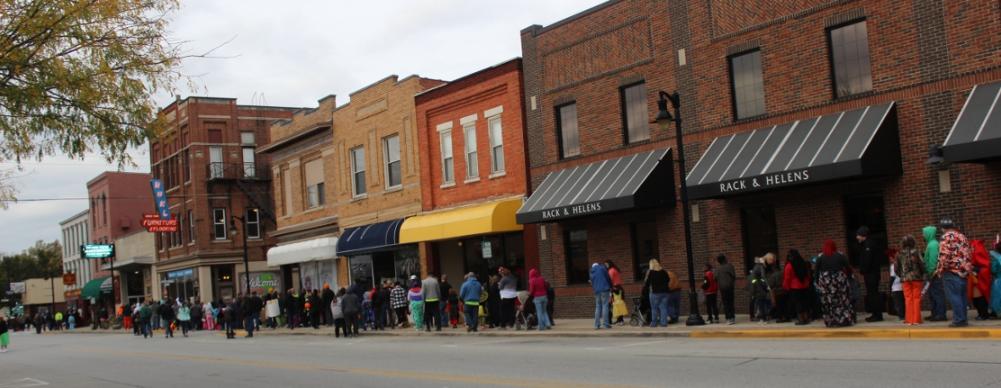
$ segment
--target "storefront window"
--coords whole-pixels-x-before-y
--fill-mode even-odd
[[[633,263],[634,275],[636,280],[643,280],[649,267],[649,260],[653,258],[660,259],[659,254],[656,222],[639,222],[630,225],[631,231],[633,255]],[[665,264],[663,260],[661,264]]]
[[[199,298],[198,291],[198,273],[194,268],[185,269],[168,272],[161,275],[162,295],[169,300],[181,299],[189,302]]]
[[[465,273],[472,272],[476,274],[481,281],[485,281],[492,274],[496,274],[499,267],[504,266],[508,268],[519,277],[519,288],[527,287],[527,272],[524,268],[524,245],[521,233],[508,234],[471,238],[461,241],[464,263]]]
[[[568,230],[565,234],[566,257],[567,271],[567,280],[568,284],[572,284],[587,283],[589,279],[589,265],[587,245],[587,231],[583,229],[578,229],[574,230]]]

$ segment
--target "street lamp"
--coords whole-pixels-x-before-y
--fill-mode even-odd
[[[233,227],[233,219],[241,221],[241,223],[243,250],[243,258],[245,281],[245,293],[244,295],[249,297],[250,293],[249,259],[247,241],[247,226],[246,217],[232,216],[231,223],[231,227]]]
[[[945,161],[944,157],[944,153],[941,145],[935,144],[930,147],[929,152],[929,157],[926,164],[935,165],[940,165]]]
[[[670,94],[660,90],[657,104],[659,112],[654,121],[659,124],[666,130],[667,125],[671,122],[675,123],[677,150],[677,161],[679,166],[680,182],[680,194],[682,206],[688,273],[690,314],[686,322],[686,326],[697,326],[706,325],[698,310],[698,302],[695,285],[694,264],[691,227],[691,217],[687,189],[684,145],[680,109],[680,95],[676,92]],[[673,109],[673,115],[668,109],[668,102]]]

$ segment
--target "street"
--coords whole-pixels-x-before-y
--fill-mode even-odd
[[[11,352],[0,355],[0,388],[39,386],[68,387],[290,387],[321,386],[348,387],[595,387],[618,386],[641,387],[709,387],[732,386],[760,387],[801,386],[832,387],[1000,387],[1001,342],[975,340],[941,341],[770,340],[723,340],[652,338],[589,338],[405,337],[363,337],[350,339],[310,336],[271,336],[227,341],[219,332],[200,332],[186,338],[144,340],[127,334],[68,334],[40,335],[15,333]]]

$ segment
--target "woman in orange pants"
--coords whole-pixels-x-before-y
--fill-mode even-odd
[[[922,323],[921,308],[921,292],[923,287],[925,275],[925,265],[920,253],[916,248],[916,242],[913,236],[907,235],[903,237],[901,244],[902,248],[897,257],[898,276],[900,276],[903,288],[905,304],[905,323],[908,325],[917,325]]]

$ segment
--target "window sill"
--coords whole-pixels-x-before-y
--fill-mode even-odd
[[[465,184],[475,183],[480,181],[480,178],[478,177],[475,178],[467,179],[462,182]]]
[[[649,138],[639,140],[631,141],[627,141],[624,145],[624,147],[630,147],[639,145],[643,144],[647,144],[652,142],[651,138],[647,137]]]
[[[384,191],[384,193],[391,193],[398,192],[403,190],[403,188],[402,184],[400,185],[398,185],[386,188]]]
[[[872,90],[841,96],[837,96],[835,91],[835,95],[832,101],[836,103],[854,100],[856,99],[868,97],[876,95],[876,91]]]
[[[325,204],[321,204],[307,209],[302,212],[302,214],[307,214],[319,211],[325,209]],[[287,218],[291,218],[289,217],[282,217],[283,219]]]
[[[448,182],[450,183],[445,183],[441,185],[440,186],[441,189],[446,189],[455,187],[457,185],[453,182]]]
[[[763,113],[758,115],[741,118],[738,118],[734,117],[732,123],[732,124],[736,124],[749,122],[764,119],[768,117],[769,117],[768,113]]]
[[[506,171],[502,171],[494,173],[493,173],[489,175],[489,179],[494,179],[501,178],[506,176]]]
[[[353,196],[352,197],[350,201],[352,203],[364,200],[368,198],[367,192],[366,194],[362,194]]]
[[[229,239],[220,240],[216,239],[214,239],[210,242],[214,244],[219,243],[230,243],[233,241]]]

